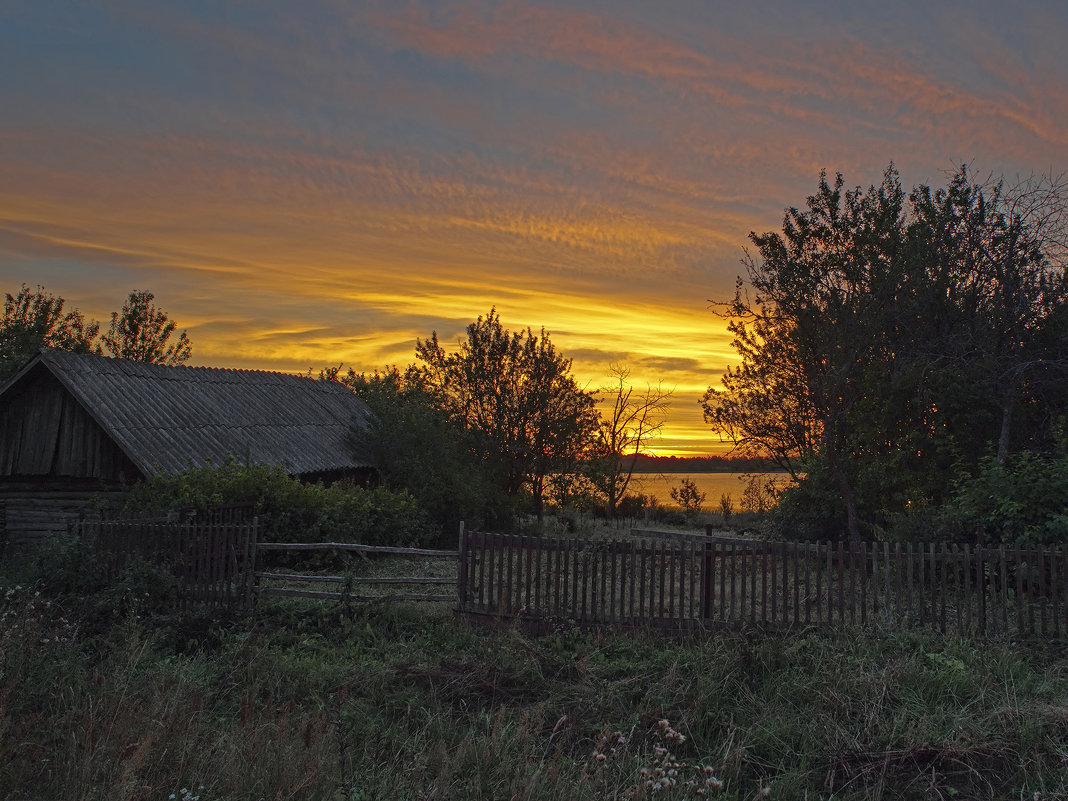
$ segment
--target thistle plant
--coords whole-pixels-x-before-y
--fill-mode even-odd
[[[633,738],[626,737],[619,731],[607,731],[599,738],[583,770],[583,780],[595,783],[600,792],[617,790],[609,796],[629,799],[642,799],[654,797],[668,799],[703,799],[723,789],[725,783],[715,775],[715,770],[710,764],[690,764],[676,755],[676,751],[687,742],[687,737],[672,727],[667,719],[660,719],[647,736],[647,746],[638,753],[628,754],[628,748]],[[635,776],[632,768],[641,765]]]

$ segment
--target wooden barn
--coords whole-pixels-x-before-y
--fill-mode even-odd
[[[44,349],[0,390],[0,518],[8,544],[25,544],[66,529],[69,522],[81,516],[100,498],[120,498],[128,486],[142,478],[225,461],[229,456],[244,461],[282,466],[288,474],[308,480],[367,480],[372,471],[370,460],[356,452],[349,439],[352,428],[367,424],[370,413],[365,403],[341,384],[292,375],[259,371],[161,365]]]

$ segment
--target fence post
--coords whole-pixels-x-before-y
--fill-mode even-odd
[[[244,576],[245,590],[245,602],[247,608],[251,608],[257,600],[257,594],[258,580],[255,575],[258,570],[258,516],[253,516],[248,526],[248,530],[245,542]]]
[[[463,612],[467,610],[468,584],[469,571],[467,562],[468,556],[467,539],[464,520],[459,522],[458,543],[458,550],[459,554],[458,563],[457,590],[459,611]]]
[[[714,583],[715,551],[712,542],[703,542],[701,578],[701,618],[709,621],[714,615]]]

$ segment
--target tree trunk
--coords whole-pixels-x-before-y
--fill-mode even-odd
[[[1015,402],[1016,393],[1010,390],[1003,401],[1002,406],[1002,417],[998,443],[998,447],[996,459],[999,465],[1004,465],[1009,454],[1010,444],[1011,427]]]
[[[531,479],[531,492],[536,514],[536,518],[540,523],[543,519],[543,488],[544,476],[536,476]]]
[[[856,496],[846,475],[839,462],[835,440],[834,425],[832,421],[824,420],[824,453],[839,491],[840,498],[845,508],[847,519],[847,534],[849,542],[853,545],[859,544],[860,540],[859,524],[857,512]]]
[[[838,486],[841,499],[845,507],[847,518],[847,531],[848,539],[852,546],[860,543],[860,536],[856,502],[856,497],[844,472],[835,461],[833,471]]]

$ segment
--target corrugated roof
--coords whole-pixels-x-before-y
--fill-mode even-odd
[[[371,413],[364,402],[339,383],[280,373],[203,367],[165,366],[93,355],[45,349],[19,375],[26,373],[39,359],[65,386],[145,475],[176,472],[210,461],[219,465],[229,456],[253,463],[281,465],[290,475],[366,467],[371,462],[355,452],[347,437],[354,425],[366,425]]]

